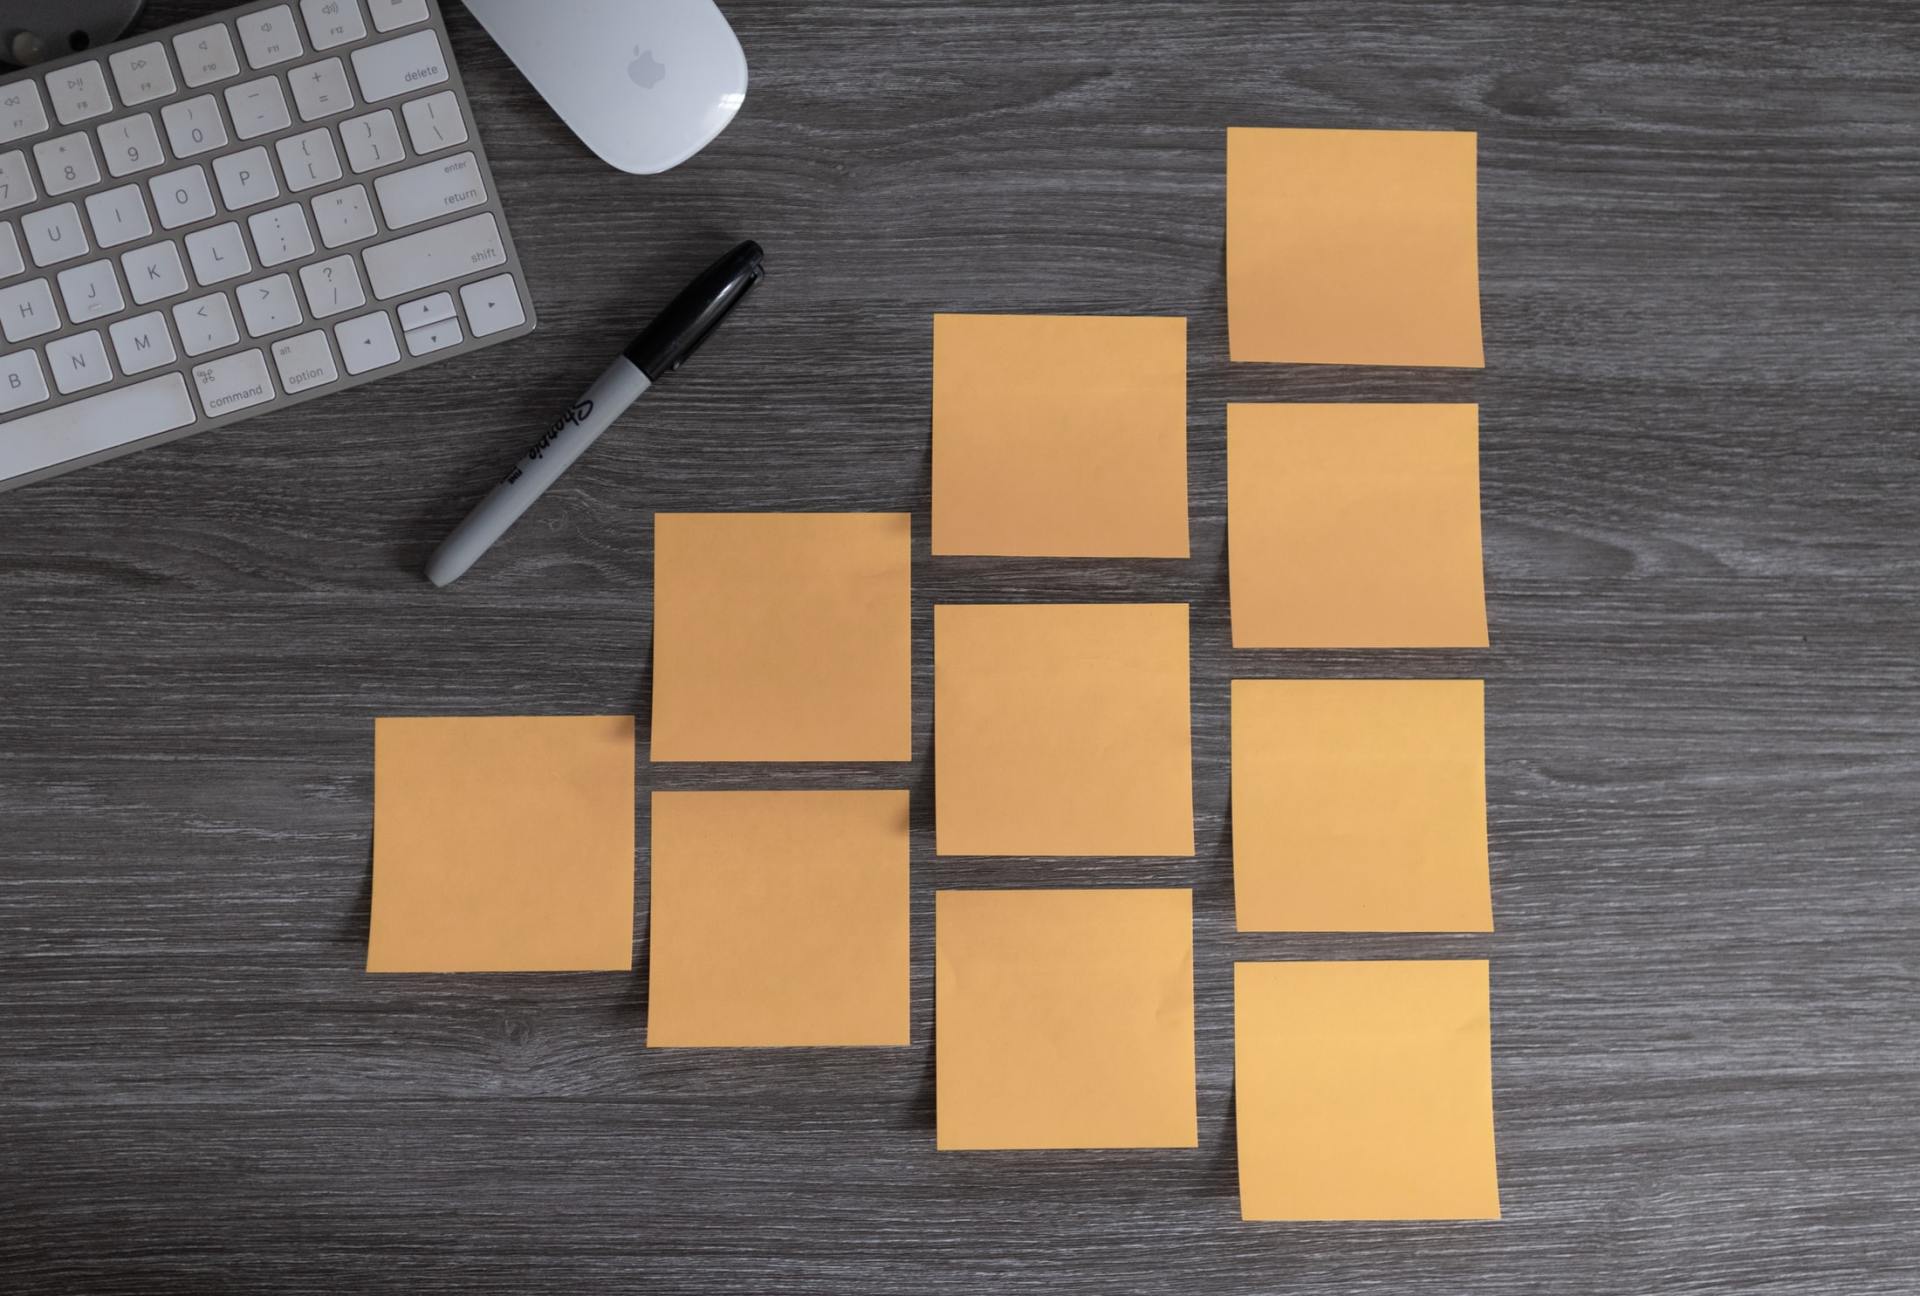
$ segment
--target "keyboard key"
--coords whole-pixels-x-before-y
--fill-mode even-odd
[[[256,349],[220,358],[194,367],[193,379],[207,417],[216,417],[260,404],[273,398],[275,394],[262,351]]]
[[[11,222],[0,222],[0,278],[10,277],[24,272],[25,264],[15,228]]]
[[[47,130],[49,123],[36,82],[30,78],[14,82],[0,89],[0,143],[11,142]]]
[[[238,15],[235,21],[248,62],[253,69],[264,69],[295,58],[304,53],[291,9],[286,4],[272,8]]]
[[[344,66],[339,58],[331,58],[297,70],[288,77],[301,119],[308,122],[347,111],[356,105],[348,86]]]
[[[400,354],[390,318],[382,311],[337,324],[335,332],[344,366],[350,375],[357,375],[398,362]]]
[[[407,347],[410,354],[417,357],[448,348],[464,340],[460,325],[456,318],[418,328],[407,330],[405,336]]]
[[[37,266],[46,267],[66,262],[87,254],[90,250],[76,205],[69,202],[55,207],[34,211],[22,216],[21,223],[32,259]]]
[[[283,391],[289,396],[336,382],[339,376],[325,330],[315,330],[277,341],[272,348]]]
[[[224,206],[232,212],[273,200],[280,194],[268,153],[264,147],[257,146],[241,152],[222,156],[214,160],[213,167]]]
[[[49,392],[37,352],[29,348],[0,357],[0,413],[10,412],[49,399]],[[10,425],[6,430],[7,436],[0,436],[0,462],[4,461],[8,439],[14,431]]]
[[[250,273],[252,269],[239,224],[231,222],[188,234],[186,244],[195,277],[202,286],[212,286]]]
[[[357,0],[300,0],[300,7],[310,41],[315,50],[323,50],[364,38],[366,31]]]
[[[410,24],[427,20],[427,10],[425,0],[369,0],[375,28],[381,32],[391,31]]]
[[[57,330],[61,326],[48,281],[43,278],[0,290],[0,329],[8,342],[19,342]]]
[[[480,167],[473,153],[466,152],[381,176],[373,184],[388,228],[397,230],[484,203],[487,196],[480,174]]]
[[[483,213],[367,248],[363,254],[363,262],[376,300],[387,300],[412,293],[482,269],[504,264],[507,255],[493,214]]]
[[[301,134],[284,138],[275,144],[282,170],[290,190],[297,193],[339,179],[342,173],[330,130],[322,127]]]
[[[477,338],[484,337],[520,326],[526,317],[517,287],[511,275],[504,274],[463,286],[459,291],[472,335]]]
[[[331,249],[374,236],[377,231],[372,215],[369,198],[364,186],[356,185],[315,199],[312,207],[323,245]]]
[[[161,242],[124,253],[121,258],[121,265],[135,304],[144,305],[186,292],[189,286],[177,246],[171,242]]]
[[[270,76],[228,87],[224,92],[235,135],[244,140],[284,129],[291,124],[288,108],[278,78]]]
[[[343,255],[302,267],[299,273],[311,315],[316,319],[322,319],[364,306],[366,301],[354,258],[350,255]]]
[[[455,302],[452,293],[443,292],[398,305],[396,314],[403,332],[455,317],[456,312]]]
[[[0,437],[0,480],[22,476],[187,426],[197,419],[183,378],[175,372],[124,388],[108,391],[10,422]]]
[[[352,60],[363,98],[370,104],[445,82],[448,76],[446,61],[436,32],[429,29],[353,51]]]
[[[463,143],[468,139],[468,131],[456,97],[450,90],[404,104],[403,113],[414,153],[422,155]]]
[[[177,357],[164,315],[157,311],[113,323],[108,330],[122,371],[130,376],[174,363]]]
[[[123,105],[130,107],[174,94],[177,88],[164,47],[157,41],[111,53],[108,60]]]
[[[23,151],[16,150],[0,155],[0,211],[20,207],[32,202],[37,198],[28,161]]]
[[[237,290],[242,314],[248,333],[257,339],[304,322],[296,297],[292,280],[287,274],[280,274],[267,279],[245,285]]]
[[[98,330],[56,339],[47,344],[47,360],[54,382],[61,394],[70,394],[101,385],[111,380],[113,376],[102,337]]]
[[[211,95],[203,95],[188,100],[167,104],[162,109],[162,117],[173,153],[181,160],[224,147],[228,142],[228,136],[215,98]]]
[[[55,115],[61,125],[71,125],[111,112],[113,105],[108,91],[105,72],[98,61],[91,60],[47,73],[46,80]]]
[[[236,344],[240,339],[230,304],[225,294],[217,292],[174,305],[172,309],[175,326],[186,354],[193,357]]]
[[[97,246],[104,250],[150,236],[153,230],[138,184],[131,184],[89,195],[84,202]]]
[[[205,167],[195,165],[151,178],[148,184],[158,218],[163,229],[171,230],[213,216],[215,211]]]
[[[89,136],[83,131],[42,141],[34,145],[34,154],[45,193],[50,196],[60,195],[98,183],[100,179],[98,164]]]
[[[404,158],[397,122],[391,110],[380,111],[343,122],[340,127],[341,137],[346,149],[349,166],[356,173],[363,173]]]
[[[144,113],[100,126],[98,132],[108,171],[115,179],[160,166],[165,159],[158,137],[156,123],[151,114]]]
[[[58,274],[57,280],[69,320],[77,324],[119,313],[125,306],[111,260],[98,260],[64,270]]]
[[[249,227],[257,253],[263,266],[272,266],[311,255],[315,249],[303,209],[297,202],[258,213],[249,218]]]
[[[173,39],[173,46],[181,66],[183,78],[188,87],[197,87],[240,74],[240,66],[225,24],[215,24],[177,35]]]

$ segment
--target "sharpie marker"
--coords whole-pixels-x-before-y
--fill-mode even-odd
[[[445,586],[462,576],[635,400],[668,374],[681,366],[763,276],[762,251],[757,242],[742,242],[696,277],[625,349],[577,402],[556,419],[502,482],[486,496],[436,550],[425,572],[434,586]]]

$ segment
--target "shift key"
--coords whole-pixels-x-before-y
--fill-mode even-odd
[[[506,264],[506,252],[493,214],[483,213],[367,248],[361,256],[375,298],[389,300],[481,270]]]

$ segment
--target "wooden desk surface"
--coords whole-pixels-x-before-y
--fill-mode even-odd
[[[745,113],[709,152],[664,177],[621,177],[588,156],[457,7],[449,18],[544,324],[524,342],[0,497],[0,1283],[11,1292],[1645,1292],[1910,1293],[1920,1286],[1920,937],[1916,339],[1920,339],[1920,25],[1910,4],[982,3],[729,2],[754,70]],[[647,768],[640,787],[913,787],[915,1046],[900,1051],[647,1052],[645,976],[364,977],[369,898],[370,718],[381,713],[622,712],[647,717],[651,518],[655,510],[912,509],[916,520],[916,752],[913,768]],[[1147,882],[1196,888],[1201,1146],[1194,1152],[936,1155],[932,1139],[931,911],[936,886]],[[1231,1114],[1230,973],[1235,958],[1491,956],[1503,1223],[1277,1226],[1239,1222]],[[1173,599],[1193,604],[1199,856],[1158,862],[953,862],[931,854],[930,622],[935,601]],[[1495,936],[1362,938],[1234,934],[1226,830],[1229,677],[1400,674],[1487,678]],[[1224,585],[1223,404],[1228,400],[1471,399],[1482,404],[1490,653],[1231,653]],[[1189,314],[1194,559],[1186,563],[929,560],[929,315],[938,309]],[[1223,130],[1229,123],[1479,130],[1486,371],[1449,374],[1227,365],[1222,277]],[[670,290],[737,236],[764,242],[771,274],[755,305],[599,447],[472,578],[440,593],[417,575],[431,546]],[[153,25],[212,11],[204,0],[154,0]]]

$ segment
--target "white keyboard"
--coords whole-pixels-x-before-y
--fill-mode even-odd
[[[530,333],[535,316],[435,0],[264,0],[0,79],[0,491]]]

